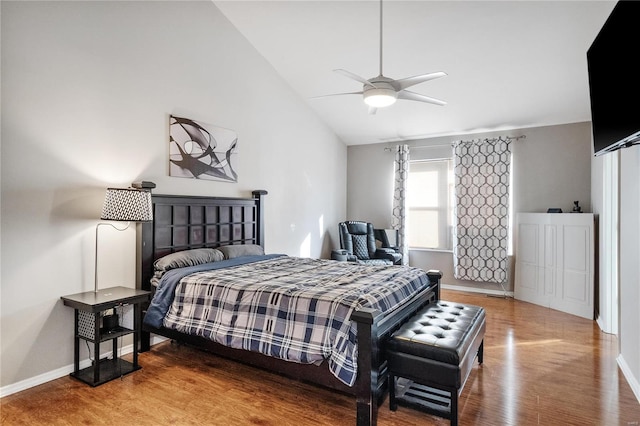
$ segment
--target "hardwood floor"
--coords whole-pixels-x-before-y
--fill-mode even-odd
[[[0,417],[2,425],[130,425],[351,425],[355,424],[355,403],[352,397],[284,378],[186,347],[165,342],[140,355],[142,370],[95,388],[67,377],[0,399]],[[484,364],[475,366],[460,398],[460,425],[640,425],[640,404],[616,365],[617,343],[616,337],[601,333],[595,322],[519,301],[444,290],[441,298],[485,307],[487,315]],[[389,411],[387,398],[379,411],[379,425],[448,425],[449,421],[403,407],[396,412]]]

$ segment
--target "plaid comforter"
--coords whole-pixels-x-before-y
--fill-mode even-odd
[[[427,274],[421,269],[406,267],[371,266],[325,260],[284,256],[229,268],[194,273],[182,278],[176,288],[174,300],[163,321],[163,326],[188,334],[201,336],[227,346],[258,352],[271,356],[301,363],[319,363],[326,359],[330,370],[338,379],[350,386],[354,384],[357,371],[357,347],[356,326],[348,319],[355,308],[370,307],[385,312],[393,310],[429,284]]]

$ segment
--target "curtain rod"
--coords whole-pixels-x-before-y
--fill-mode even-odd
[[[518,136],[501,136],[494,138],[481,138],[464,141],[460,140],[449,143],[445,143],[429,145],[417,145],[413,146],[408,144],[410,150],[414,149],[433,148],[440,147],[451,146],[456,143],[461,143],[484,142],[495,142],[501,139],[505,139],[509,141],[515,141],[526,138],[526,135],[520,135]],[[390,152],[394,152],[396,149],[389,147],[385,147],[384,151]]]
[[[429,148],[433,148],[451,146],[451,143],[440,143],[442,144],[424,145],[415,145],[417,146],[408,145],[410,150],[417,149]],[[385,146],[384,151],[391,152],[395,152],[395,149],[390,147],[386,147]]]
[[[501,136],[493,138],[482,138],[467,140],[459,140],[452,143],[452,144],[461,143],[487,142],[496,142],[501,140],[512,141],[517,141],[517,140],[526,138],[526,135],[520,135],[515,137],[507,136]]]
[[[434,148],[446,146],[450,146],[450,143],[441,143],[443,144],[424,145],[419,145],[413,146],[409,145],[409,148],[412,149],[432,148]]]

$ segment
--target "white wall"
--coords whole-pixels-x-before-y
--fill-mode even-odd
[[[59,296],[93,289],[95,230],[107,186],[128,186],[131,181],[143,179],[157,183],[156,193],[232,196],[249,196],[252,189],[266,189],[266,251],[326,258],[337,237],[337,222],[346,216],[346,147],[316,116],[210,2],[1,2],[2,82],[2,114],[1,306],[1,355],[0,388],[6,390],[50,372],[67,370],[73,361],[73,310],[62,305]],[[239,137],[238,184],[168,177],[168,114],[182,115],[236,131]],[[100,243],[100,286],[135,285],[135,231],[118,232],[101,226]]]
[[[637,398],[640,402],[640,263],[640,145],[620,150],[620,234],[619,238],[620,250],[619,288],[620,306],[619,319],[620,317],[619,332],[620,355],[618,361]]]
[[[618,338],[619,352],[618,363],[637,398],[640,402],[640,331],[640,284],[640,147],[636,146],[607,154],[619,156],[619,230],[618,239],[619,243],[618,288],[618,320]],[[592,158],[592,196],[594,213],[601,213],[603,209],[603,177],[604,169],[603,164],[604,156]],[[608,231],[601,221],[599,229],[600,235],[600,251],[607,249],[602,243],[605,239]],[[601,289],[601,298],[604,289],[610,284],[601,280],[599,284]],[[599,257],[601,271],[605,268],[605,256]]]
[[[513,202],[514,212],[545,212],[550,207],[559,207],[568,213],[573,207],[573,201],[578,200],[586,213],[591,211],[591,145],[590,122],[514,130],[507,132],[496,132],[433,138],[408,142],[412,158],[422,154],[420,146],[449,146],[453,141],[495,137],[501,135],[518,136],[523,135],[527,137],[513,142]],[[347,219],[371,221],[377,227],[390,227],[391,221],[395,143],[348,146]],[[501,287],[495,284],[456,280],[453,275],[453,258],[451,252],[412,250],[410,254],[410,265],[427,269],[440,269],[443,273],[443,283],[475,289],[502,291]],[[513,290],[513,273],[506,289]],[[510,263],[513,269],[513,258]]]

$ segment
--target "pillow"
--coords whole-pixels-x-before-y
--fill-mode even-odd
[[[264,250],[262,246],[253,244],[246,244],[242,245],[234,245],[222,246],[217,249],[224,254],[225,259],[230,259],[242,256],[249,255],[264,255]]]
[[[154,275],[150,282],[156,286],[164,273],[172,269],[191,266],[224,260],[224,256],[222,252],[216,249],[206,248],[199,248],[172,253],[156,260],[154,263]]]

